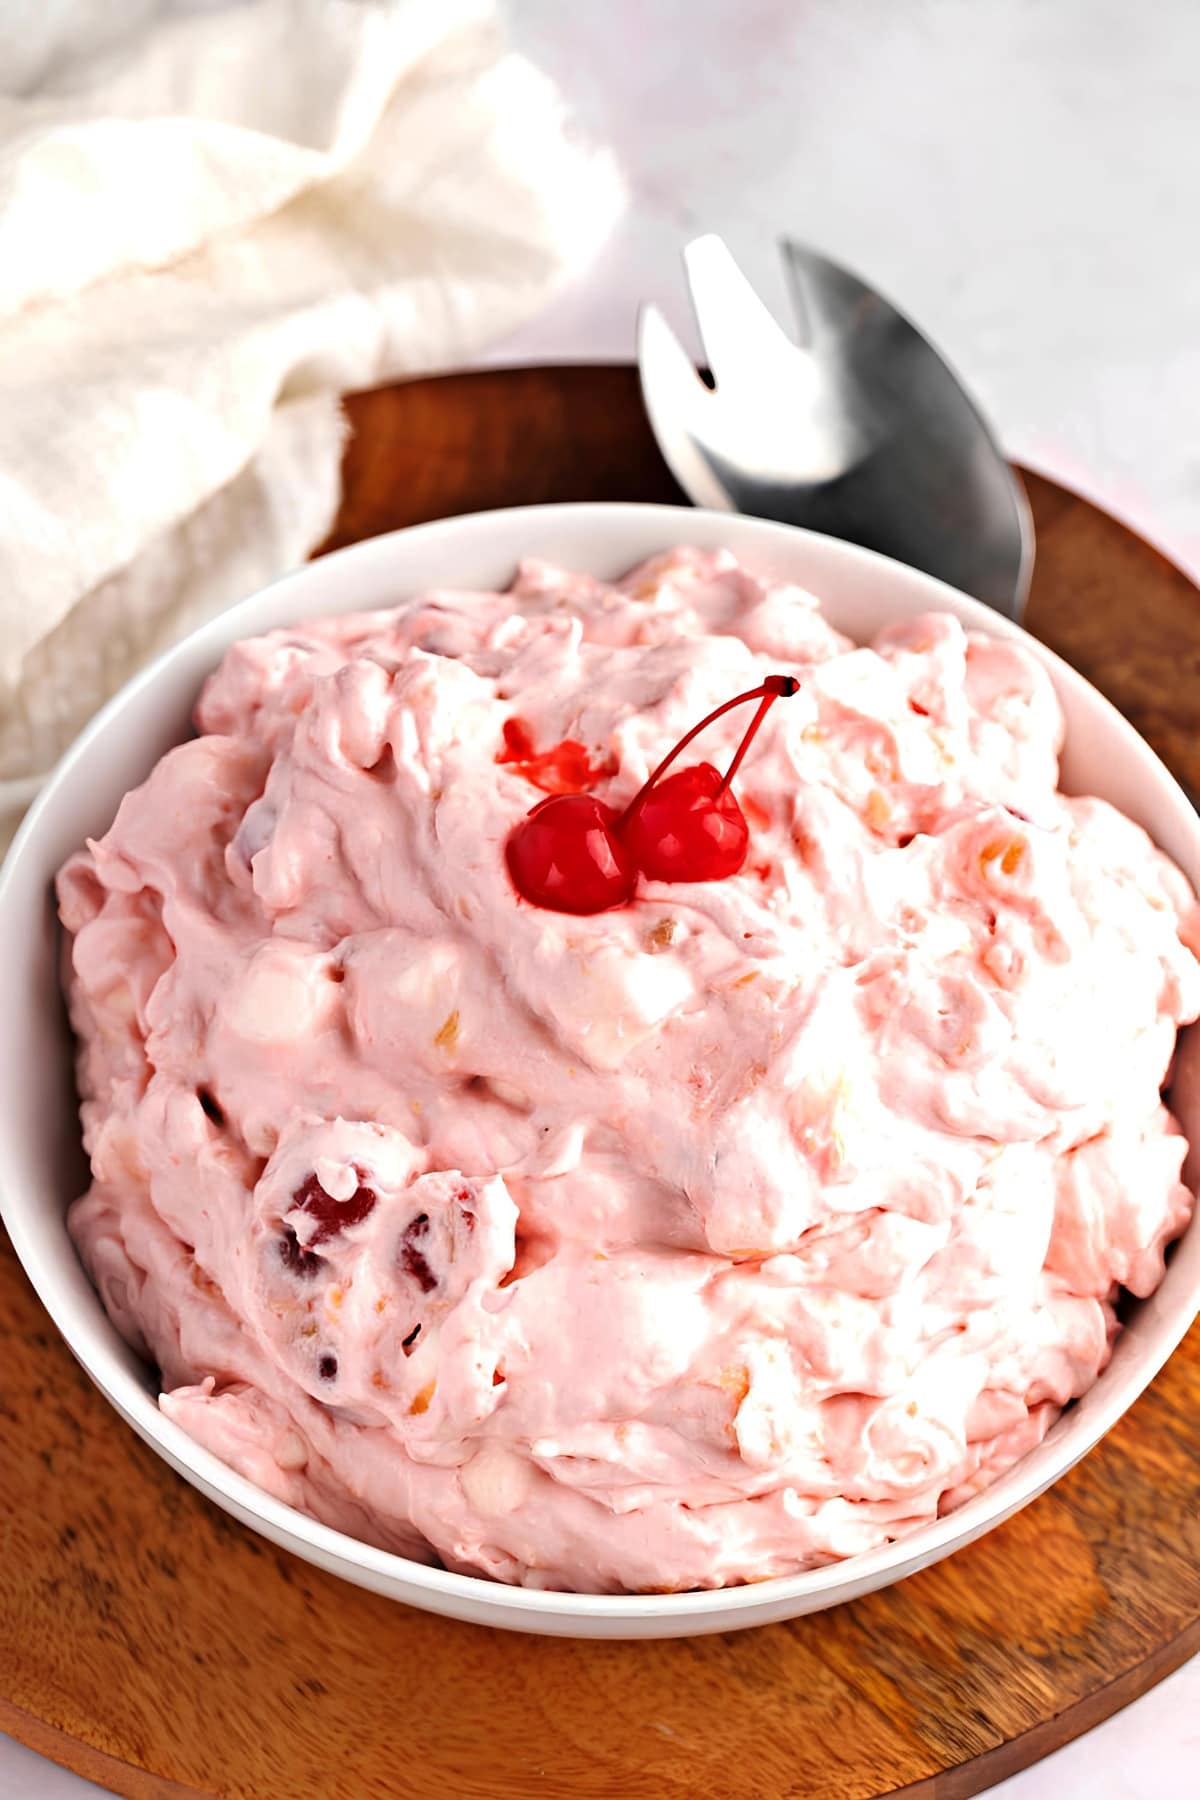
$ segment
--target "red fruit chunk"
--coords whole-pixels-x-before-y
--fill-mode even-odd
[[[303,1279],[313,1279],[323,1266],[325,1259],[314,1252],[301,1246],[295,1231],[290,1225],[284,1225],[279,1241],[279,1254],[282,1262],[289,1272]]]
[[[536,753],[532,732],[527,722],[515,716],[505,721],[503,728],[504,747],[494,760],[499,764],[520,763],[533,759]]]
[[[586,746],[574,739],[566,739],[540,753],[536,751],[531,730],[524,720],[515,717],[506,721],[503,729],[504,747],[494,760],[501,765],[513,764],[522,776],[544,792],[551,795],[581,794],[589,790],[605,777],[616,772],[616,760],[610,757],[595,762]]]
[[[424,1293],[431,1292],[439,1284],[424,1254],[418,1247],[419,1242],[427,1235],[429,1227],[428,1214],[421,1213],[415,1216],[403,1232],[400,1242],[400,1264],[403,1271],[413,1280]]]
[[[642,874],[651,879],[669,882],[719,880],[737,873],[746,861],[750,830],[738,802],[716,768],[703,762],[680,770],[650,789],[622,832],[623,843]]]
[[[554,796],[540,803],[511,831],[506,848],[506,861],[514,885],[521,897],[543,908],[573,914],[593,914],[628,903],[634,893],[635,869],[613,830],[615,810],[590,796]]]
[[[378,1200],[374,1190],[365,1185],[359,1185],[348,1199],[340,1201],[327,1194],[315,1174],[309,1176],[293,1196],[293,1206],[302,1210],[317,1223],[309,1238],[307,1248],[311,1249],[346,1228],[358,1224],[370,1214]]]

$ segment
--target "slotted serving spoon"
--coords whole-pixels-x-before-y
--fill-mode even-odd
[[[1025,494],[979,410],[940,353],[890,302],[848,270],[801,244],[784,239],[782,250],[800,327],[799,344],[787,336],[743,275],[720,237],[706,235],[691,242],[684,252],[688,282],[715,389],[707,387],[656,306],[644,306],[639,317],[638,354],[644,404],[663,456],[693,503],[782,520],[858,543],[937,576],[1015,620],[1020,619],[1032,571],[1034,534]]]

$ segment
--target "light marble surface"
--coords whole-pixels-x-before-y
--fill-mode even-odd
[[[1200,575],[1200,45],[1200,4],[1186,0],[852,0],[509,0],[515,42],[556,76],[584,131],[614,146],[628,176],[630,210],[597,267],[537,321],[490,351],[489,362],[629,357],[636,301],[654,297],[683,332],[691,329],[677,253],[690,235],[720,231],[771,303],[785,308],[773,241],[787,230],[862,268],[921,322],[967,377],[1011,451],[1102,501]],[[1200,1659],[1077,1743],[991,1791],[997,1800],[1188,1800],[1200,1791]],[[100,1791],[0,1738],[0,1796],[10,1800],[75,1800]]]
[[[585,130],[614,146],[628,173],[632,206],[594,271],[537,321],[493,350],[492,361],[630,356],[635,301],[653,296],[680,328],[691,324],[677,251],[690,235],[721,232],[763,295],[787,315],[774,241],[787,231],[860,268],[922,324],[971,383],[1011,451],[1079,486],[1148,531],[1200,571],[1200,32],[1197,0],[833,0],[630,0],[567,6],[560,0],[509,0],[518,44],[557,78]]]

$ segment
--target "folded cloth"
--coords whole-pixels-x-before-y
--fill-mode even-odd
[[[553,87],[502,44],[491,0],[249,0],[196,10],[145,0],[54,0],[34,33],[38,9],[0,15],[0,834],[6,837],[42,777],[96,706],[152,652],[301,558],[326,534],[336,509],[341,442],[339,393],[458,362],[483,340],[525,319],[599,246],[621,203],[612,162],[570,140]]]

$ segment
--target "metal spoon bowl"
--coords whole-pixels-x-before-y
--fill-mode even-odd
[[[710,235],[695,239],[685,250],[687,277],[715,389],[706,385],[656,307],[644,306],[639,319],[639,365],[645,406],[663,456],[693,503],[782,520],[861,544],[929,573],[1019,621],[1032,573],[1034,538],[1026,497],[982,415],[945,359],[901,312],[853,273],[803,245],[785,239],[782,248],[801,333],[799,344],[789,339],[740,271],[722,240]]]

